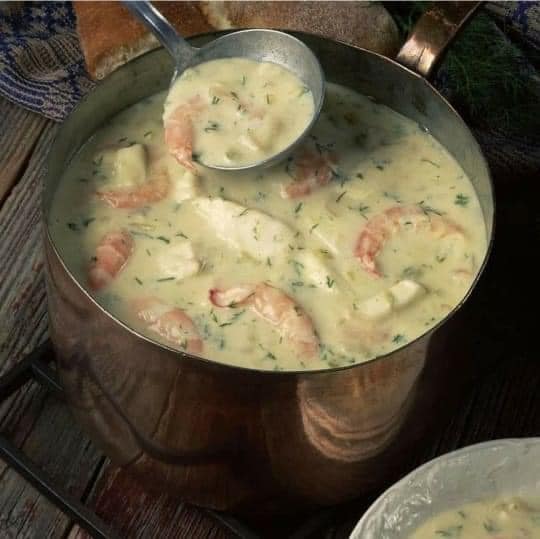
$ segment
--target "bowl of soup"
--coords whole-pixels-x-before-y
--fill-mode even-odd
[[[540,438],[526,438],[489,441],[460,449],[437,458],[423,465],[405,477],[385,492],[367,511],[351,534],[351,539],[430,539],[440,537],[471,539],[505,538],[512,539],[535,539],[540,537]]]
[[[199,505],[254,514],[336,503],[376,488],[402,471],[471,375],[468,299],[486,263],[493,235],[493,195],[488,168],[474,138],[457,114],[425,79],[376,54],[307,34],[295,34],[316,52],[327,77],[324,108],[305,142],[281,163],[264,169],[227,171],[204,167],[204,161],[245,163],[290,142],[311,106],[302,85],[273,68],[234,61],[213,83],[198,85],[198,73],[187,73],[187,87],[166,98],[172,64],[163,49],[146,54],[113,73],[90,93],[63,125],[51,151],[44,194],[45,240],[51,337],[57,353],[59,374],[76,417],[109,457],[146,483]],[[197,37],[193,44],[203,44],[217,35]],[[301,122],[285,121],[297,108]]]

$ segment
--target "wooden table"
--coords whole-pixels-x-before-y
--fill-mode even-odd
[[[496,177],[498,201],[497,237],[493,256],[475,299],[477,318],[476,360],[482,363],[484,373],[469,393],[463,395],[462,403],[450,422],[441,426],[436,443],[424,448],[418,462],[461,446],[494,438],[540,435],[540,359],[537,352],[540,335],[535,297],[538,287],[538,266],[534,263],[539,243],[538,178],[521,177],[517,170],[510,178]],[[56,480],[81,499],[124,538],[227,538],[236,536],[204,511],[167,498],[150,496],[121,471],[116,470],[82,433],[64,404],[36,385],[28,385],[0,406],[0,430]],[[0,375],[47,337],[47,326],[40,224],[40,191],[45,158],[58,127],[55,123],[18,107],[0,98]],[[0,461],[0,538],[81,538],[89,536],[33,489],[13,470]],[[346,537],[358,519],[367,500],[346,505],[326,514],[312,533],[306,528],[295,537]],[[265,536],[282,537],[297,523],[278,523],[276,528],[265,527]]]

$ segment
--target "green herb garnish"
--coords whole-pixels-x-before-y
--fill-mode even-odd
[[[456,526],[451,526],[445,529],[436,530],[435,533],[438,535],[442,537],[455,538],[460,536],[463,526],[461,525],[454,525]]]
[[[426,204],[424,201],[420,201],[418,204],[421,209],[425,215],[429,215],[431,213],[442,217],[443,213]]]
[[[454,203],[457,205],[464,207],[468,205],[469,200],[469,196],[465,195],[461,193],[458,193],[455,198]]]
[[[440,166],[439,164],[432,161],[426,158],[421,158],[421,162],[424,162],[428,163],[437,168],[440,168]]]
[[[335,202],[337,203],[341,202],[340,201],[347,192],[348,191],[344,191],[336,198]]]
[[[219,128],[219,124],[216,122],[209,121],[209,124],[204,129],[205,132],[217,131]]]

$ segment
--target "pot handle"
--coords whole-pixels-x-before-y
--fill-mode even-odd
[[[459,31],[470,18],[482,2],[454,1],[443,1],[434,3],[420,18],[414,27],[397,55],[396,61],[428,79],[433,69],[442,57],[447,47]]]

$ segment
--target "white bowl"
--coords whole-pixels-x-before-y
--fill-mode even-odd
[[[464,504],[505,495],[540,496],[540,438],[523,438],[496,440],[469,446],[444,455],[426,463],[407,475],[381,495],[366,512],[351,534],[349,539],[405,539],[421,524],[438,513],[455,508]]]

